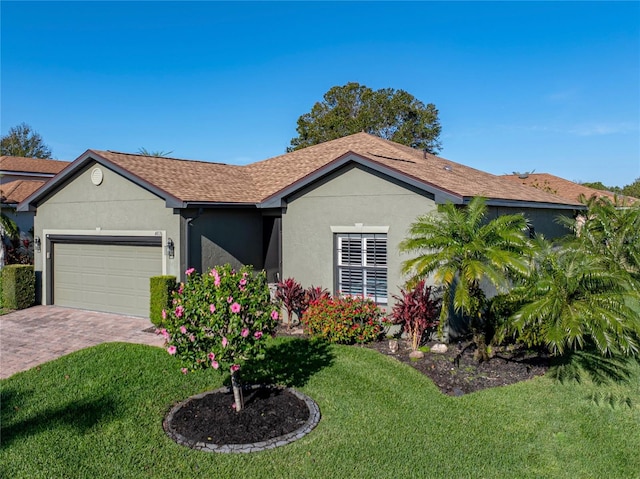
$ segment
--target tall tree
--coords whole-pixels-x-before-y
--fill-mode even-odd
[[[460,208],[451,203],[439,206],[439,214],[421,216],[410,226],[409,237],[400,244],[400,251],[418,255],[403,263],[403,272],[412,274],[410,285],[433,274],[435,283],[443,286],[444,290],[440,324],[444,325],[449,320],[449,305],[453,306],[455,312],[469,318],[474,342],[477,346],[476,360],[488,360],[485,329],[482,315],[487,305],[486,297],[481,287],[482,281],[488,281],[500,291],[507,291],[510,276],[524,276],[528,274],[528,263],[523,254],[529,244],[524,234],[527,224],[523,215],[502,215],[486,223],[487,207],[484,198],[474,197],[466,208]]]
[[[40,134],[33,130],[32,127],[25,123],[21,123],[20,125],[10,128],[8,134],[2,137],[0,141],[0,151],[1,155],[34,158],[51,158],[52,154],[51,150],[44,142]]]
[[[620,192],[625,195],[640,199],[640,177],[639,177],[632,183],[623,187]]]
[[[358,83],[352,82],[342,86],[335,86],[325,93],[322,101],[315,104],[309,113],[300,116],[297,122],[298,136],[292,139],[287,151],[292,151],[360,132],[366,132],[396,142],[424,150],[430,153],[437,153],[441,148],[440,136],[441,128],[436,107],[430,103],[426,105],[404,90],[395,90],[391,88],[374,90]]]

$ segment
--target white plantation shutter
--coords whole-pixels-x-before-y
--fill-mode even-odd
[[[337,234],[337,278],[336,291],[341,294],[359,296],[363,295],[381,304],[387,304],[387,239],[386,234]]]

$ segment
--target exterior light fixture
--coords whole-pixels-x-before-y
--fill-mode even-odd
[[[41,241],[40,237],[36,236],[34,239],[34,245],[35,251],[40,252],[41,250]]]
[[[169,258],[174,258],[175,249],[174,248],[174,243],[172,239],[170,238],[168,238],[166,246],[166,253]]]

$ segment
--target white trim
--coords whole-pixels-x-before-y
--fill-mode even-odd
[[[375,234],[386,234],[389,230],[389,226],[365,226],[361,223],[357,223],[353,226],[330,226],[331,232],[334,233],[343,233],[347,234],[352,233]]]

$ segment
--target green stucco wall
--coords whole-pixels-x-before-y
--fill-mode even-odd
[[[488,207],[488,220],[493,219],[500,215],[517,214],[522,213],[530,222],[535,229],[535,233],[544,235],[545,238],[550,239],[558,238],[572,232],[556,222],[557,217],[561,215],[569,218],[573,218],[573,211],[571,210],[528,208],[496,207]]]
[[[203,272],[214,266],[229,263],[234,267],[238,268],[243,265],[251,265],[257,270],[262,269],[264,261],[263,254],[263,221],[262,212],[254,208],[250,209],[236,208],[225,209],[221,208],[205,210],[199,214],[197,210],[186,210],[182,213],[184,218],[194,218],[189,222],[185,221],[185,228],[189,228],[190,253],[188,258],[189,266]]]
[[[42,230],[53,230],[73,235],[75,231],[92,232],[99,234],[107,234],[112,231],[116,235],[126,235],[132,232],[166,232],[166,237],[174,240],[176,253],[174,258],[170,258],[163,254],[167,274],[180,276],[180,216],[171,209],[166,207],[164,200],[145,190],[131,181],[101,165],[91,163],[52,195],[39,204],[34,220],[34,235],[40,237],[44,246],[46,241]],[[91,182],[91,172],[95,166],[103,171],[103,181],[98,187]],[[34,256],[36,272],[42,273],[44,248],[42,252],[36,252]],[[42,291],[46,291],[46,275],[42,275]]]
[[[312,285],[325,287],[333,292],[334,284],[334,245],[331,227],[352,227],[361,222],[363,227],[388,227],[388,300],[391,305],[391,296],[398,293],[404,282],[401,272],[401,262],[408,258],[399,254],[398,245],[405,237],[410,224],[420,215],[427,214],[436,208],[434,201],[413,191],[393,180],[361,167],[350,166],[342,169],[329,177],[289,199],[286,210],[282,217],[282,254],[283,278],[293,277],[305,287]]]

